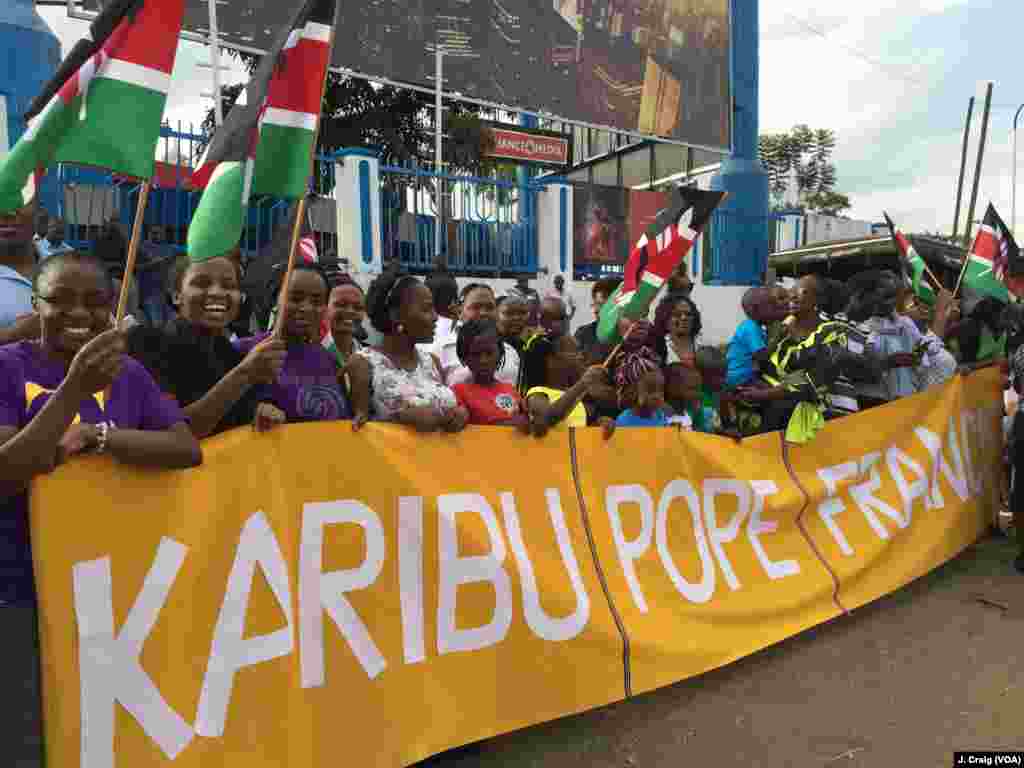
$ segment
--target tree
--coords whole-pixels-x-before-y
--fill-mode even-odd
[[[833,215],[850,207],[849,198],[833,191],[837,180],[835,165],[831,162],[831,156],[836,144],[836,137],[833,131],[826,129],[815,130],[801,123],[788,132],[762,135],[759,139],[759,151],[762,163],[769,177],[769,188],[774,208],[784,208],[787,193],[795,191],[797,208],[811,210]]]
[[[830,191],[824,192],[816,192],[812,193],[805,198],[805,206],[807,211],[819,213],[831,216],[839,216],[844,211],[851,207],[851,203],[847,195]]]

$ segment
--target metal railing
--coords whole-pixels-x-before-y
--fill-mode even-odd
[[[448,268],[455,272],[496,276],[536,272],[537,265],[536,196],[541,187],[531,183],[523,186],[513,180],[446,174],[414,165],[409,167],[385,166],[381,168],[381,234],[384,261],[397,258],[403,267],[413,272],[429,272],[435,263],[435,230],[439,219],[445,223],[441,247]],[[59,164],[45,209],[66,221],[69,242],[81,249],[92,249],[104,226],[116,215],[125,231],[131,231],[141,184],[102,170]],[[179,126],[162,126],[154,183],[144,214],[143,231],[147,240],[154,226],[163,229],[163,241],[183,250],[187,241],[188,228],[201,195],[187,183],[205,137],[193,127]],[[291,202],[264,198],[251,201],[241,245],[244,256],[253,256],[270,242],[277,227],[290,218]],[[315,194],[333,200],[335,181],[335,156],[320,155],[311,184]],[[335,250],[338,237],[333,215],[328,222],[313,222],[312,228],[322,252]]]
[[[385,261],[397,259],[404,268],[414,272],[430,272],[436,261],[435,233],[438,220],[445,222],[441,240],[441,254],[449,270],[471,274],[494,275],[534,272],[537,266],[535,217],[531,215],[536,205],[521,205],[524,195],[534,199],[539,188],[533,185],[521,186],[505,179],[443,174],[415,167],[383,166],[381,170],[383,257]]]
[[[702,262],[703,282],[709,285],[757,285],[762,283],[766,272],[769,243],[769,224],[773,217],[745,214],[728,210],[716,210],[701,237],[702,245],[701,258]],[[736,242],[750,247],[744,252],[744,258],[727,259],[724,254],[737,252],[733,246]]]

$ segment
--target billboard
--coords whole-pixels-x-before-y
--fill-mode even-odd
[[[664,192],[634,190],[610,186],[582,184],[574,186],[573,203],[573,219],[576,230],[574,234],[574,271],[576,277],[595,277],[621,275],[628,258],[630,250],[668,203],[668,194]]]
[[[432,88],[437,45],[445,51],[445,91],[503,106],[545,113],[568,121],[663,137],[705,147],[727,149],[730,144],[730,29],[728,0],[370,0],[344,3],[333,65],[364,74]],[[223,45],[264,50],[299,0],[217,0],[218,30]],[[209,33],[208,0],[186,0],[185,30],[205,36]],[[83,10],[97,12],[103,0],[81,0]]]

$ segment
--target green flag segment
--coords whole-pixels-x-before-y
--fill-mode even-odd
[[[120,18],[104,19],[108,33],[105,39],[79,44],[69,56],[83,61],[69,76],[65,65],[58,76],[66,79],[61,82],[50,81],[42,92],[52,94],[47,102],[31,119],[27,131],[0,163],[0,211],[14,210],[29,202],[34,191],[33,175],[56,162],[98,166],[128,177],[148,178],[152,177],[160,128],[175,59],[184,10],[184,0],[147,0],[134,3],[126,11],[123,3],[111,7],[120,12]],[[85,57],[83,51],[94,51]]]

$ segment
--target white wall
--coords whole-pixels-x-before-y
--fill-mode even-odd
[[[806,215],[790,215],[777,222],[777,236],[776,250],[781,251],[828,241],[852,239],[873,236],[873,222],[848,219],[818,214],[808,214]]]

